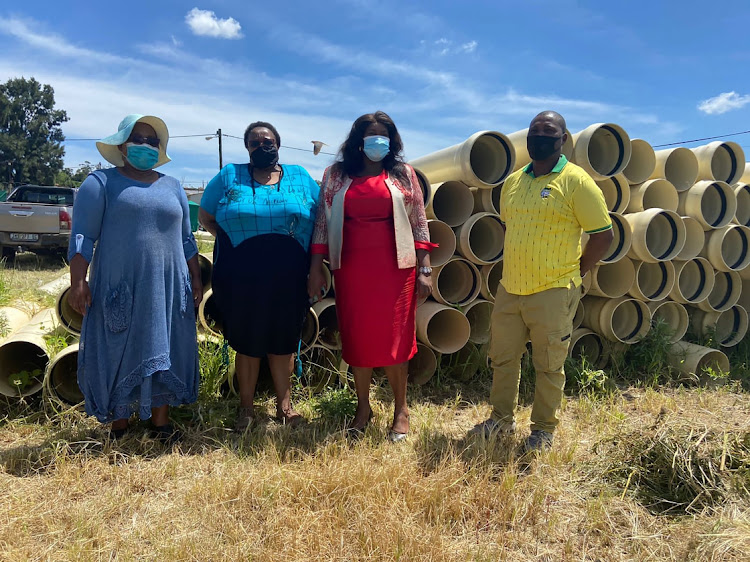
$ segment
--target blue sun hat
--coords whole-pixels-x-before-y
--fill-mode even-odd
[[[146,116],[138,114],[130,114],[123,119],[118,126],[118,132],[102,139],[96,143],[97,148],[103,157],[109,162],[117,167],[124,167],[124,161],[123,154],[119,151],[119,146],[126,143],[136,123],[142,122],[151,126],[154,130],[160,141],[159,146],[159,158],[154,168],[158,167],[167,163],[171,160],[166,152],[169,135],[167,127],[163,120],[154,116]]]

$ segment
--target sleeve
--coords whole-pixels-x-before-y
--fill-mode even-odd
[[[321,187],[318,190],[316,215],[311,246],[311,254],[328,255],[328,239],[327,224],[325,212],[325,207],[326,203],[324,197],[330,177],[330,167],[324,171]]]
[[[581,177],[580,182],[572,194],[572,204],[574,213],[578,222],[583,230],[588,234],[592,234],[610,229],[612,225],[604,197],[602,192],[593,180],[587,175]]]
[[[223,196],[225,191],[224,184],[224,178],[227,168],[231,165],[227,165],[215,176],[210,180],[204,191],[200,204],[201,208],[202,208],[211,215],[215,216],[217,211],[218,205]]]
[[[413,237],[415,242],[415,248],[430,251],[438,247],[438,245],[430,242],[429,231],[428,225],[425,213],[423,197],[421,186],[413,167],[406,165],[408,173],[409,171],[413,202],[411,212],[409,218],[411,224]]]
[[[187,196],[184,190],[177,180],[175,180],[177,187],[178,195],[183,212],[182,229],[182,242],[185,259],[188,260],[195,256],[198,252],[197,244],[191,227],[189,206]]]
[[[75,255],[80,253],[89,264],[93,258],[94,246],[100,236],[102,223],[106,205],[105,187],[101,180],[93,174],[89,174],[78,190],[73,208],[73,221],[68,251],[69,262]]]

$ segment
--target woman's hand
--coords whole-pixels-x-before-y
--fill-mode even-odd
[[[308,278],[307,287],[309,298],[314,302],[321,299],[326,283],[326,276],[323,270],[326,266],[322,263],[312,263]]]
[[[198,308],[203,298],[203,287],[200,278],[192,278],[192,292],[194,307]]]
[[[69,305],[77,312],[83,316],[85,316],[87,308],[91,306],[91,293],[87,281],[83,280],[73,285],[72,285],[67,297]]]
[[[432,277],[422,274],[417,275],[416,285],[417,297],[419,303],[423,302],[429,297],[432,292]]]

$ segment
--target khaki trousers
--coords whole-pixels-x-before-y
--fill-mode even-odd
[[[553,432],[559,422],[556,413],[560,406],[565,385],[564,362],[567,355],[575,312],[580,298],[580,288],[574,288],[572,281],[568,288],[555,288],[529,295],[510,294],[499,284],[492,316],[489,354],[493,371],[493,381],[489,400],[493,406],[492,418],[500,422],[510,423],[514,421],[517,408],[521,370],[521,359],[526,349],[526,344],[530,338],[532,345],[532,359],[536,374],[535,394],[531,416],[531,429]]]

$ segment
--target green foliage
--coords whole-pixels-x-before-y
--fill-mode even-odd
[[[15,373],[11,373],[8,377],[8,384],[12,387],[16,388],[19,392],[21,392],[31,385],[40,381],[43,374],[41,369],[37,368],[32,370],[23,370]]]
[[[578,361],[570,358],[566,359],[565,367],[566,379],[566,391],[572,394],[578,394],[595,395],[604,394],[609,391],[610,383],[608,375],[604,370],[596,368],[589,363],[584,355]]]
[[[54,184],[58,186],[69,187],[80,187],[81,184],[93,170],[100,169],[99,165],[95,166],[89,161],[86,161],[76,169],[70,168],[65,168],[56,173],[54,179]]]
[[[348,387],[335,389],[331,388],[326,390],[314,400],[313,409],[319,417],[336,424],[342,424],[355,415],[356,409],[356,398],[352,392]]]
[[[54,89],[49,85],[43,85],[34,79],[13,78],[0,85],[0,178],[16,184],[25,183],[52,184],[56,174],[63,169],[64,148],[61,143],[65,139],[60,125],[68,120],[66,111],[54,109]]]
[[[213,340],[208,338],[198,342],[199,361],[201,382],[199,390],[199,401],[204,402],[212,402],[222,399],[222,387],[227,379],[229,366],[234,360],[235,352],[229,347],[225,352],[224,345],[224,340]]]
[[[5,312],[0,311],[0,339],[8,335],[10,331],[9,321]]]
[[[8,282],[7,283],[4,267],[4,263],[0,261],[0,306],[3,306],[9,304],[11,300],[11,288]]]
[[[51,358],[70,345],[75,342],[76,338],[73,334],[67,333],[62,333],[52,332],[45,335],[44,338],[48,353]]]
[[[669,364],[669,353],[671,333],[669,326],[659,318],[654,324],[644,339],[635,345],[628,346],[624,351],[614,350],[610,352],[612,371],[616,378],[628,383],[642,383],[654,385],[670,381],[673,374]]]

